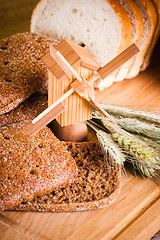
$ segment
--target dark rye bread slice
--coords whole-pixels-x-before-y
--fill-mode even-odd
[[[49,45],[51,44],[55,45],[57,42],[45,36],[40,36],[39,34],[31,33],[19,33],[5,39],[0,40],[0,114],[6,113],[13,109],[27,98],[34,92],[39,91],[43,93],[47,93],[47,89],[48,75],[46,66],[42,63],[41,58],[46,54],[49,49]]]
[[[25,120],[32,120],[48,107],[48,102],[47,95],[43,95],[37,92],[38,93],[36,93],[32,95],[10,112],[0,115],[0,127],[5,126],[5,125],[14,123]]]
[[[95,209],[104,207],[112,202],[116,199],[119,194],[120,190],[120,169],[114,164],[109,168],[104,157],[98,141],[94,142],[70,143],[63,143],[63,144],[71,154],[75,160],[77,164],[78,170],[78,176],[72,184],[60,189],[55,190],[48,194],[34,198],[34,200],[25,202],[24,201],[10,210],[33,211],[78,211]]]
[[[47,127],[45,127],[31,137],[26,133],[26,125],[30,122],[28,121],[17,123],[0,128],[0,210],[4,210],[12,207],[24,201],[29,201],[35,198],[35,197],[43,195],[57,189],[57,188],[64,187],[72,182],[75,178],[77,174],[77,167],[74,160],[63,145],[52,133]]]

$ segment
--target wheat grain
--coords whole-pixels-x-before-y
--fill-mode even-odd
[[[97,137],[99,141],[104,154],[106,157],[109,154],[115,163],[119,164],[121,168],[123,168],[125,160],[125,158],[122,152],[119,148],[117,144],[115,143],[110,135],[105,132],[101,130],[100,130],[96,132]]]
[[[122,128],[129,132],[136,133],[145,136],[149,138],[151,138],[155,139],[160,140],[160,128],[155,126],[154,124],[148,123],[143,122],[136,119],[126,118],[120,118],[122,119],[118,119],[117,122]]]
[[[132,156],[136,159],[135,163],[139,171],[148,177],[157,177],[157,172],[159,172],[160,170],[160,155],[154,148],[150,147],[144,142],[135,136],[129,133],[122,129],[118,126],[114,124],[113,124],[107,120],[101,120],[103,124],[111,133],[112,138],[121,146],[126,153]]]
[[[160,154],[160,143],[159,145],[156,141],[143,136],[136,136],[143,141],[149,146],[154,148],[156,152],[157,150]]]
[[[115,143],[110,134],[107,134],[104,130],[105,130],[104,127],[103,127],[96,123],[91,120],[88,120],[87,123],[87,125],[91,127],[94,131],[95,130],[97,138],[98,138],[100,145],[106,160],[110,166],[111,166],[113,162],[115,163],[120,165],[120,166],[122,170],[124,165],[125,159],[125,157],[118,145]],[[112,161],[112,162],[108,162],[108,154],[111,157]],[[102,128],[103,130],[98,130]]]
[[[106,104],[101,104],[99,105],[105,109],[103,110],[105,110],[110,114],[116,115],[124,117],[136,118],[141,119],[145,121],[150,121],[148,122],[154,123],[160,125],[160,115],[147,112],[143,111],[134,111],[130,109],[123,107],[117,106]]]

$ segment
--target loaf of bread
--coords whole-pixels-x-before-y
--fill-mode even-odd
[[[72,156],[75,160],[77,164],[78,170],[78,175],[74,182],[64,188],[60,188],[40,197],[35,198],[31,201],[23,201],[18,205],[10,210],[33,211],[78,211],[95,209],[104,207],[110,204],[118,197],[120,190],[120,180],[121,176],[119,167],[115,165],[108,166],[106,160],[103,155],[100,146],[98,142],[84,142],[82,143],[63,143]]]
[[[47,53],[50,44],[55,44],[57,42],[47,37],[41,36],[37,34],[33,33],[21,33],[12,36],[5,39],[0,40],[0,95],[0,115],[4,113],[9,112],[17,106],[32,94],[37,91],[44,93],[48,93],[48,86],[47,88],[48,80],[48,74],[46,66],[42,63],[41,58]]]
[[[87,48],[90,52],[102,66],[105,64],[126,48],[132,43],[135,42],[141,51],[137,56],[130,60],[114,73],[103,81],[98,80],[95,86],[102,88],[110,86],[115,81],[120,81],[126,78],[131,78],[136,76],[140,70],[144,70],[148,65],[151,54],[159,35],[159,4],[158,0],[94,0],[89,1],[81,0],[41,0],[34,10],[31,19],[31,31],[49,36],[57,40],[62,40],[64,37]]]
[[[64,187],[74,181],[77,175],[77,167],[74,160],[66,149],[47,127],[44,128],[32,136],[29,136],[26,131],[26,125],[30,122],[28,121],[16,123],[0,128],[0,210],[4,210],[16,205],[24,201],[28,201],[57,189],[61,187]]]

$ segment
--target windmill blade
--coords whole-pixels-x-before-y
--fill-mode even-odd
[[[118,55],[112,60],[106,64],[102,67],[101,67],[97,70],[97,74],[92,76],[91,78],[87,80],[90,84],[94,82],[99,79],[99,78],[103,80],[107,77],[113,72],[120,67],[131,58],[137,54],[140,51],[138,47],[134,44],[133,44],[128,47],[128,48]]]
[[[61,102],[53,108],[48,108],[34,119],[31,123],[27,125],[27,131],[29,135],[33,135],[34,133],[38,131],[50,122],[65,110],[65,107]]]
[[[140,51],[138,47],[133,43],[133,44],[126,49],[112,60],[108,63],[102,67],[97,71],[101,79],[103,80],[118,68],[120,67],[131,58]]]

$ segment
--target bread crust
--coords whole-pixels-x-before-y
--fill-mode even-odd
[[[121,31],[122,35],[121,39],[121,43],[117,52],[117,55],[126,49],[132,42],[132,38],[133,34],[131,21],[127,13],[120,3],[119,0],[104,0],[106,1],[111,5],[115,12],[118,17],[121,24]],[[111,85],[111,84],[119,79],[122,80],[126,77],[125,76],[124,72],[127,67],[127,65],[130,65],[130,63],[125,64],[126,67],[124,67],[124,66],[119,69],[117,69],[114,73],[110,75],[104,80],[107,84],[105,86],[107,87]]]
[[[149,25],[150,23],[147,39],[145,42],[144,46],[142,47],[139,45],[141,52],[137,54],[137,56],[135,62],[129,71],[127,78],[131,78],[136,76],[139,73],[141,65],[143,64],[144,58],[145,55],[149,47],[151,41],[154,35],[156,29],[157,19],[156,11],[154,5],[149,1],[151,0],[134,0],[134,1],[141,10],[146,17],[150,21]],[[142,41],[144,37],[142,35]],[[145,36],[145,33],[144,34]]]
[[[74,157],[78,167],[78,174],[77,178],[74,183],[64,189],[60,189],[52,193],[33,200],[33,201],[20,204],[11,210],[30,211],[51,211],[55,212],[70,211],[77,211],[90,210],[104,207],[112,203],[118,196],[120,192],[121,184],[121,172],[118,166],[112,170],[111,175],[108,175],[108,170],[107,166],[101,165],[104,160],[99,143],[97,142],[85,142],[81,143],[69,142],[68,143],[62,142],[67,149],[72,155]],[[95,161],[98,164],[95,167]],[[104,196],[106,192],[108,194]],[[95,172],[93,176],[91,175]],[[95,184],[95,189],[93,188]],[[104,189],[100,187],[105,187]],[[91,183],[92,177],[93,179]]]
[[[144,27],[143,22],[143,18],[139,9],[135,3],[131,0],[125,0],[126,4],[127,3],[130,8],[132,12],[135,17],[136,23],[136,27],[135,36],[133,36],[133,41],[137,46],[141,40],[143,33]]]
[[[41,196],[61,187],[64,187],[74,181],[74,180],[77,175],[77,167],[74,160],[66,149],[46,126],[33,136],[29,136],[26,131],[26,126],[31,121],[26,121],[17,123],[0,128],[0,192],[0,210],[4,210],[16,205],[23,201],[27,201],[31,200],[37,196]]]
[[[134,44],[138,45],[140,41],[143,34],[144,25],[143,24],[143,19],[140,11],[136,4],[130,0],[125,0],[126,5],[127,3],[128,13],[129,11],[128,16],[130,17],[131,23],[132,21],[132,16],[133,14],[135,21],[134,19],[135,23],[132,23],[132,32],[133,30],[132,39],[132,43],[136,43]],[[122,66],[116,76],[115,82],[116,81],[121,81],[126,78],[128,72],[131,67],[134,63],[134,61],[136,57],[135,57],[131,59],[128,62]],[[123,2],[120,1],[120,2],[125,9],[125,6],[123,6]],[[131,17],[130,15],[131,13]],[[133,26],[134,25],[136,26]]]
[[[48,100],[47,95],[42,95],[38,92],[34,94],[27,99],[16,107],[16,108],[9,112],[5,114],[0,115],[0,127],[22,121],[27,120],[32,120],[48,107]]]
[[[46,66],[42,63],[41,58],[46,54],[49,49],[49,45],[51,44],[55,45],[57,42],[45,36],[33,33],[19,33],[5,39],[0,40],[0,81],[0,115],[4,113],[9,112],[17,106],[32,94],[37,91],[44,93],[48,92],[48,72]]]
[[[132,42],[132,33],[133,35],[131,21],[128,16],[127,12],[125,10],[119,2],[118,0],[104,0],[106,1],[110,4],[116,13],[118,17],[121,24],[121,29],[122,34],[121,43],[117,53],[118,54],[120,53],[128,47]]]
[[[153,36],[152,40],[148,49],[144,57],[144,59],[143,63],[141,67],[141,71],[144,71],[148,66],[150,62],[150,59],[152,54],[157,41],[160,35],[160,1],[158,0],[151,0],[151,1],[154,6],[156,10],[157,16],[157,22],[156,29]]]

